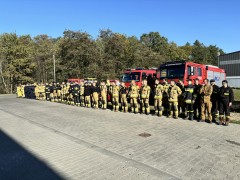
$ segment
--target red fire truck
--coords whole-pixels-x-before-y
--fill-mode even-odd
[[[156,77],[156,69],[149,69],[137,68],[135,69],[129,69],[125,70],[123,75],[122,78],[122,82],[125,82],[125,84],[128,88],[130,86],[131,80],[135,80],[136,82],[136,86],[137,84],[140,88],[142,85],[142,81],[145,79],[147,79],[151,86],[151,82],[150,81],[154,78],[152,77]]]
[[[168,81],[173,80],[177,81],[178,79],[182,79],[184,83],[184,85],[187,85],[187,79],[191,79],[193,80],[197,78],[199,79],[200,84],[202,84],[205,78],[210,79],[208,80],[214,79],[217,85],[221,86],[221,82],[226,79],[226,75],[225,70],[220,68],[216,66],[200,64],[195,63],[191,62],[181,61],[176,61],[174,62],[168,62],[160,65],[160,66],[157,73],[157,78],[163,79],[164,78],[168,79]]]

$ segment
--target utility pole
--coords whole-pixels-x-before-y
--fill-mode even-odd
[[[55,55],[53,53],[53,79],[55,83],[56,81],[56,70],[55,67],[56,69],[55,64]]]

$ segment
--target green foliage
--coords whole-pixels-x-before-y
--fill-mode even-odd
[[[69,78],[97,77],[99,79],[112,79],[119,78],[123,70],[127,68],[146,67],[144,68],[157,67],[163,62],[171,60],[189,60],[200,63],[204,63],[216,65],[218,52],[225,54],[221,49],[214,45],[206,46],[197,39],[193,45],[187,43],[183,46],[179,46],[173,42],[169,42],[167,38],[163,36],[158,32],[152,32],[143,34],[139,39],[134,36],[127,36],[123,34],[116,33],[106,28],[106,30],[100,30],[98,38],[94,39],[86,32],[67,30],[63,32],[63,37],[56,38],[52,38],[47,35],[39,35],[32,38],[29,35],[19,36],[14,33],[6,33],[0,35],[0,93],[9,93],[14,91],[14,87],[19,83],[48,82],[53,80],[53,54],[55,57],[56,73],[57,81],[63,81]]]

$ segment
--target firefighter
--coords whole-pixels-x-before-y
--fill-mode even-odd
[[[228,125],[230,121],[230,107],[231,107],[234,100],[234,94],[232,89],[228,86],[228,82],[227,80],[223,80],[222,83],[222,87],[220,87],[219,92],[219,121],[219,125],[225,124],[224,125],[228,126]],[[224,117],[225,114],[225,119]]]
[[[189,79],[188,81],[188,85],[185,87],[183,95],[183,99],[185,103],[186,111],[187,109],[187,115],[183,118],[186,119],[193,120],[194,111],[193,110],[193,105],[195,101],[196,97],[194,95],[194,90],[195,86],[193,85],[192,84],[192,80]]]
[[[160,82],[159,81],[157,78],[155,81],[154,97],[154,102],[155,114],[159,116],[162,116],[163,109],[162,102],[162,97],[164,89],[162,85],[158,83]]]
[[[217,119],[219,115],[218,112],[218,107],[219,91],[219,86],[218,86],[215,84],[215,80],[213,79],[211,79],[210,82],[212,86],[213,90],[211,97],[212,107],[211,111],[212,115],[212,121],[216,123],[216,119]]]
[[[148,115],[150,113],[149,98],[151,89],[150,86],[147,85],[147,81],[145,78],[142,82],[142,86],[140,90],[140,100],[142,109],[142,113],[146,113]]]
[[[121,102],[122,112],[123,112],[127,113],[128,111],[128,106],[127,95],[128,91],[127,87],[126,87],[124,82],[121,82],[120,94],[120,98]]]
[[[85,85],[84,89],[85,103],[85,107],[90,108],[91,106],[91,96],[90,98],[91,93],[91,89],[90,84],[86,82]]]
[[[66,102],[66,100],[67,88],[65,82],[62,82],[61,87],[61,102],[64,103]]]
[[[100,96],[102,108],[104,110],[106,110],[107,106],[107,87],[105,82],[103,80],[100,85],[100,92],[101,96]]]
[[[34,88],[36,99],[36,100],[40,100],[39,94],[40,92],[39,93],[40,89],[40,84],[35,84],[35,90]]]
[[[209,80],[207,79],[204,80],[204,85],[202,87],[200,91],[201,97],[201,122],[205,122],[206,118],[205,119],[206,114],[206,110],[207,111],[209,123],[212,123],[212,118],[211,111],[212,105],[210,97],[211,97],[212,91],[212,87],[209,83]]]
[[[38,89],[39,93],[38,91],[39,95],[39,100],[45,100],[46,96],[45,98],[45,86],[41,83],[40,85],[39,83]]]
[[[84,100],[85,102],[84,97],[84,90],[85,88],[84,83],[82,80],[80,83],[80,106],[83,107],[85,106],[85,103]]]
[[[60,82],[57,82],[56,87],[56,94],[57,92],[56,100],[57,102],[61,102],[61,91],[62,89],[60,84],[58,83]]]
[[[194,81],[194,91],[195,101],[193,105],[194,113],[194,119],[199,120],[201,119],[201,96],[200,92],[202,85],[199,84],[199,80],[197,77]]]
[[[53,101],[55,101],[56,103],[57,99],[57,85],[54,81],[53,86]]]
[[[66,105],[67,104],[70,104],[70,84],[68,81],[66,84],[65,93],[66,91],[65,97],[66,102],[65,100]]]
[[[73,82],[70,83],[69,92],[69,103],[70,105],[74,105],[75,104],[74,99],[74,86],[75,86]]]
[[[162,82],[163,90],[163,94],[162,103],[164,110],[163,108],[163,113],[166,115],[168,115],[169,104],[168,99],[168,94],[169,82],[168,84],[167,79],[163,79]]]
[[[133,112],[138,113],[138,102],[139,92],[139,88],[136,84],[134,79],[133,81],[132,79],[130,89],[129,88],[129,93],[131,108],[131,112],[133,113],[135,113]]]
[[[76,106],[80,106],[80,88],[79,84],[75,82],[72,88],[72,92],[74,101],[74,103]]]
[[[17,87],[17,97],[23,97],[23,93],[21,89],[22,89],[22,85],[20,83]]]
[[[178,119],[178,96],[182,94],[182,93],[181,89],[177,86],[174,80],[171,80],[171,83],[169,87],[167,92],[168,96],[169,108],[169,114],[168,116],[169,118],[174,117],[176,119]]]
[[[98,82],[94,81],[92,84],[91,90],[92,102],[92,106],[94,109],[98,109],[99,108],[98,104],[99,98],[99,94],[100,90],[96,83]]]
[[[115,82],[112,82],[112,85],[110,89],[111,90],[112,100],[112,106],[113,104],[112,110],[116,112],[119,110],[119,90],[120,90],[119,86],[117,86]]]
[[[182,93],[182,95],[179,95],[178,98],[178,110],[180,114],[181,112],[181,116],[185,117],[185,109],[186,109],[183,95],[184,93],[185,87],[183,81],[184,80],[179,79],[178,84],[177,82],[177,86],[181,89]]]
[[[47,83],[45,83],[45,96],[47,101],[50,101],[50,85]]]
[[[54,83],[50,83],[49,87],[50,85],[50,101],[53,102],[54,100],[54,94],[53,96],[54,90]]]

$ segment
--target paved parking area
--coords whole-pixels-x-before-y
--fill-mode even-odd
[[[132,179],[219,179],[240,179],[240,125],[232,124],[228,127],[192,121],[170,119],[148,115],[126,113],[90,109],[65,105],[62,104],[16,98],[11,95],[0,95],[0,126],[1,130],[0,135],[1,139],[0,144],[0,179],[7,177],[11,179],[38,179]],[[148,137],[142,137],[138,135],[145,132],[152,135]],[[10,173],[16,166],[18,170],[16,173]]]

